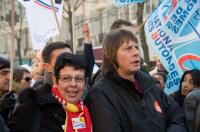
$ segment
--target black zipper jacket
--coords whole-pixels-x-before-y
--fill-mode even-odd
[[[142,93],[140,93],[136,90],[134,86],[134,82],[127,80],[123,79],[115,72],[111,72],[104,75],[90,90],[86,99],[85,103],[88,107],[90,112],[93,124],[93,131],[96,132],[185,132],[184,115],[181,109],[175,101],[174,101],[155,85],[154,80],[151,76],[142,72],[137,72],[136,76],[139,82],[139,86],[141,89]]]
[[[10,132],[36,132],[35,127],[38,127],[37,132],[64,132],[62,126],[65,124],[66,114],[62,106],[55,98],[52,94],[51,91],[51,86],[48,84],[43,84],[36,90],[30,88],[25,90],[21,93],[19,97],[20,103],[18,107],[17,107],[8,124],[9,129],[10,127]],[[38,109],[40,113],[39,117],[40,116],[41,116],[39,120],[35,120],[38,115]],[[38,122],[40,122],[40,123],[36,123]]]

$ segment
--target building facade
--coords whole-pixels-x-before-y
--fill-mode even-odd
[[[28,31],[25,13],[25,11],[21,4],[17,1],[15,0],[14,7],[15,11],[14,12],[15,16],[14,23],[14,39],[14,46],[13,44],[14,50],[14,55],[15,65],[19,65],[19,57],[20,55],[22,59],[22,63],[30,63],[30,59],[31,59],[29,54],[32,52],[32,47],[30,41],[29,31]],[[0,0],[0,18],[1,16],[0,25],[0,47],[1,45],[0,51],[0,55],[5,57],[8,58],[9,58],[10,49],[11,41],[11,5],[10,0]]]
[[[89,24],[91,37],[93,44],[94,53],[96,61],[97,62],[101,62],[102,58],[102,51],[101,51],[103,39],[106,33],[110,32],[110,27],[113,22],[118,19],[122,19],[127,20],[133,23],[134,24],[136,24],[136,18],[137,4],[131,4],[124,6],[119,7],[115,7],[112,0],[101,0],[97,2],[96,1],[96,6],[93,5],[92,7],[97,7],[92,9],[94,10],[89,10],[89,6],[88,8],[87,5],[85,5],[88,12],[88,16],[86,20],[87,20]],[[83,39],[81,30],[83,19],[83,13],[82,15],[80,11],[80,14],[76,16],[75,22],[76,30],[76,50],[77,52],[81,52],[83,48]],[[144,13],[143,11],[144,17],[144,22],[156,6],[159,2],[159,0],[147,0],[144,5]],[[153,60],[153,57],[154,53],[150,51],[150,60]],[[140,47],[141,51],[143,55],[143,52],[141,46]],[[151,46],[149,50],[151,51]]]
[[[90,34],[94,49],[94,53],[97,61],[101,59],[100,55],[102,52],[98,50],[101,49],[103,40],[105,34],[109,32],[111,24],[117,19],[124,19],[136,24],[136,16],[137,4],[131,4],[124,6],[119,7],[115,7],[112,0],[85,0],[84,4],[82,3],[80,7],[75,11],[74,18],[74,27],[75,41],[73,45],[77,53],[81,53],[83,49],[83,45],[82,24],[85,19],[88,22],[90,30]],[[19,54],[19,43],[21,47],[20,49],[23,60],[31,59],[31,55],[33,52],[31,41],[25,15],[24,7],[21,6],[17,0],[15,0],[15,33],[16,37],[15,42],[15,57],[17,62]],[[11,43],[10,34],[10,27],[9,23],[10,13],[10,0],[0,0],[0,13],[1,17],[0,24],[0,46],[3,48],[0,48],[0,55],[8,56],[9,50],[8,44]],[[71,40],[69,32],[70,27],[67,16],[64,10],[63,12],[63,16],[61,28],[61,32],[59,36],[56,36],[50,39],[50,41],[67,41]],[[153,8],[157,5],[159,0],[146,0],[144,7],[144,13],[146,17],[152,12]],[[17,41],[20,39],[20,42]]]

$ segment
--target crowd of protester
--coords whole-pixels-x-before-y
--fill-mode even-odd
[[[13,73],[13,78],[12,87],[9,91],[10,77],[10,63],[7,59],[0,57],[0,132],[151,132],[200,132],[200,70],[196,69],[186,70],[181,77],[179,90],[171,95],[166,95],[163,90],[167,79],[167,71],[158,58],[156,65],[151,71],[148,71],[140,54],[138,42],[133,24],[124,20],[116,20],[111,26],[110,32],[104,37],[103,46],[103,61],[96,73],[93,73],[93,67],[95,63],[89,29],[87,23],[83,23],[84,49],[84,53],[81,55],[73,54],[70,46],[65,42],[55,42],[49,43],[40,51],[38,51],[31,71],[23,67],[15,67]]]

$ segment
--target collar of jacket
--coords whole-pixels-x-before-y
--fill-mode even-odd
[[[37,90],[38,104],[42,105],[47,104],[51,104],[49,103],[55,104],[53,103],[60,104],[52,94],[51,91],[52,86],[50,84],[46,83],[44,84],[39,88]]]
[[[108,79],[113,81],[118,85],[124,88],[130,92],[132,91],[135,92],[139,94],[139,93],[135,88],[134,82],[126,79],[121,78],[119,74],[115,71],[111,71],[104,74],[105,79],[106,78],[108,78]],[[141,71],[138,71],[135,75],[135,76],[138,80],[139,84],[140,89],[141,87],[142,94],[148,91],[155,82],[155,79],[149,75]]]

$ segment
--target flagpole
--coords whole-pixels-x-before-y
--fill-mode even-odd
[[[142,22],[139,26],[136,27],[136,33],[142,28],[148,19],[147,17],[146,20]]]
[[[51,0],[51,4],[53,8],[53,11],[54,15],[57,25],[59,32],[59,36],[61,32],[61,29],[59,23],[58,18],[56,14],[55,7],[53,1],[54,0]]]
[[[82,0],[82,4],[83,16],[83,23],[86,19],[85,11],[84,0]]]
[[[75,42],[75,29],[74,16],[74,4],[73,0],[71,0],[71,4],[72,16],[72,29],[73,39],[72,37],[73,43],[72,42],[73,47],[73,53],[75,54],[76,53]]]
[[[13,77],[13,67],[14,63],[12,62],[14,62],[14,58],[12,57],[14,57],[13,52],[14,54],[14,44],[15,46],[14,41],[14,20],[15,22],[14,17],[15,19],[14,12],[14,0],[11,0],[11,6],[10,4],[11,12],[11,42],[9,48],[10,46],[10,53],[9,51],[10,57],[10,65],[11,63],[10,70],[10,74],[11,72],[10,77],[9,91],[11,91],[13,86],[12,87]]]

